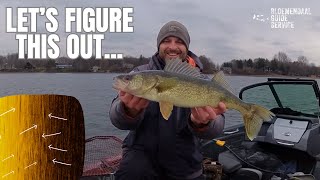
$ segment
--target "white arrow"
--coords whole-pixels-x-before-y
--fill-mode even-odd
[[[52,147],[52,144],[51,144],[48,146],[51,151],[51,149],[55,150],[67,152],[67,150],[60,149]]]
[[[10,156],[2,160],[2,162],[6,161],[7,160],[14,157],[14,155],[12,153]]]
[[[3,178],[9,175],[14,173],[14,171],[11,171],[11,172],[2,176],[2,178]]]
[[[42,137],[44,138],[57,135],[61,134],[61,132],[57,132],[59,133],[50,134],[46,135],[43,133]]]
[[[34,128],[35,129],[37,129],[37,125],[33,125],[33,126],[21,132],[20,135]]]
[[[12,111],[13,112],[15,112],[15,108],[11,108],[11,109],[1,114],[0,113],[0,117]]]
[[[26,169],[37,164],[37,162],[35,162],[31,164],[24,168],[25,169]]]
[[[56,161],[56,159],[54,159],[51,161],[55,164],[56,163],[64,165],[71,166],[71,164],[64,163],[62,162]]]
[[[48,115],[50,119],[53,118],[63,120],[67,120],[67,119],[55,116],[51,115],[53,114],[51,113]]]

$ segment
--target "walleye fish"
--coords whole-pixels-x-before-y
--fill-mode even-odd
[[[153,101],[159,102],[160,110],[164,119],[168,120],[174,106],[190,108],[208,106],[216,107],[219,102],[224,102],[227,109],[233,109],[238,111],[242,114],[247,135],[250,140],[253,140],[257,135],[262,125],[263,121],[270,121],[274,115],[271,111],[261,106],[253,104],[245,103],[232,93],[231,89],[224,79],[224,75],[221,71],[215,75],[211,81],[202,78],[198,68],[194,68],[186,62],[183,62],[179,59],[167,60],[164,70],[150,70],[135,72],[124,75],[120,75],[114,78],[115,80],[113,88],[129,93],[133,95]]]

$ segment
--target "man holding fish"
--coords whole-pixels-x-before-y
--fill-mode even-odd
[[[120,88],[116,88],[120,91],[118,95],[114,100],[110,109],[110,118],[112,122],[117,128],[131,131],[124,141],[123,150],[123,158],[119,169],[116,174],[116,179],[191,179],[198,180],[203,179],[201,166],[202,156],[199,150],[199,143],[196,137],[210,139],[221,133],[224,127],[224,118],[221,114],[225,112],[226,108],[224,103],[220,102],[217,107],[208,106],[188,108],[176,107],[172,107],[170,113],[163,114],[170,105],[166,106],[166,102],[161,102],[159,108],[159,103],[145,99],[124,91]],[[163,70],[167,60],[180,59],[187,62],[194,68],[202,69],[202,65],[197,56],[188,50],[190,41],[189,34],[185,26],[176,21],[170,21],[163,26],[158,34],[157,43],[158,51],[152,58],[148,64],[135,68],[133,72],[149,70]],[[189,94],[197,92],[181,92],[187,98]]]

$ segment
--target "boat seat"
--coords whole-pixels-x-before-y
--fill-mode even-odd
[[[261,180],[263,175],[261,171],[255,169],[249,168],[241,168],[235,173],[236,174],[232,176],[231,180]]]
[[[243,168],[241,163],[230,151],[226,151],[224,152],[219,154],[219,155],[218,159],[220,164],[222,165],[224,174],[226,174],[230,175],[231,179],[232,180],[261,180],[262,178],[262,172],[258,170],[250,168]]]
[[[228,174],[232,173],[240,169],[242,166],[240,162],[231,152],[227,151],[220,153],[218,158],[218,162],[223,166],[223,173],[224,171],[227,175]]]

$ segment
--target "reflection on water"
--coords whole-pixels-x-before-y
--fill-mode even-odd
[[[73,96],[79,100],[82,106],[84,112],[86,129],[86,138],[98,135],[115,135],[123,139],[128,132],[119,130],[112,125],[109,119],[108,111],[112,100],[116,95],[117,93],[112,87],[113,77],[118,74],[68,73],[56,73],[58,74],[50,73],[0,73],[0,96],[4,96],[18,94],[59,94]],[[227,76],[227,80],[236,93],[238,94],[242,87],[255,83],[268,80],[266,77],[229,76]],[[226,127],[237,124],[242,122],[242,119],[237,111],[228,111],[226,114]],[[260,98],[264,96],[260,96],[255,98]]]

